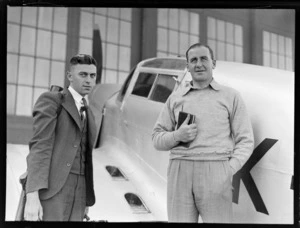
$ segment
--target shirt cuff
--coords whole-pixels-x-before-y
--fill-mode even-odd
[[[173,138],[176,143],[179,143],[181,141],[177,141],[175,135],[175,131],[173,131],[172,136],[173,134]]]

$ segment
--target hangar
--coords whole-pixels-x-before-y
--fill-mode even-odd
[[[109,8],[65,7],[31,7],[7,6],[7,13],[7,142],[17,144],[27,144],[32,134],[32,127],[31,110],[38,96],[52,85],[67,86],[65,72],[69,57],[80,52],[93,55],[102,66],[98,71],[97,82],[105,84],[113,83],[122,84],[133,66],[145,58],[185,55],[185,51],[189,45],[199,41],[211,45],[215,53],[217,60],[221,60],[247,63],[294,71],[295,23],[295,11],[291,9],[249,9],[153,8]]]

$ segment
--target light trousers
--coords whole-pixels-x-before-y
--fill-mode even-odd
[[[228,161],[199,161],[176,159],[174,159],[169,162],[168,172],[167,195],[167,200],[168,218],[169,222],[174,222],[197,223],[200,215],[203,223],[228,223],[232,222],[233,213],[232,210],[232,172]]]
[[[76,174],[70,173],[65,184],[59,192],[49,199],[45,200],[41,200],[43,211],[43,221],[83,221],[86,204],[86,195],[85,176]]]

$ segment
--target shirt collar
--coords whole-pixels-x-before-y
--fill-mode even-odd
[[[86,95],[83,97],[71,86],[69,86],[68,89],[72,95],[76,103],[82,104],[82,98],[84,98],[86,99],[88,105],[88,96]]]
[[[186,95],[190,90],[196,90],[199,88],[194,88],[193,85],[193,81],[189,81],[185,86],[182,91],[182,96]],[[214,79],[210,82],[209,86],[213,89],[217,91],[221,89],[220,87],[220,83],[219,85]]]

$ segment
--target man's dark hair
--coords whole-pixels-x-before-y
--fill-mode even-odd
[[[84,54],[78,54],[74,56],[70,59],[70,67],[74,65],[81,64],[85,64],[89,65],[93,64],[93,65],[97,66],[97,62],[96,61],[92,56]]]
[[[214,60],[214,55],[212,50],[208,45],[200,43],[196,43],[192,45],[191,45],[186,52],[186,59],[188,62],[188,52],[192,49],[196,47],[200,47],[202,46],[208,48],[211,56],[212,60]]]

